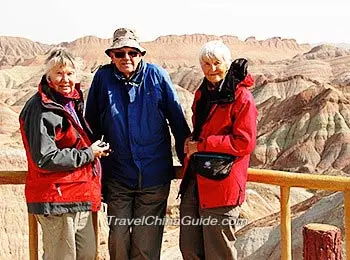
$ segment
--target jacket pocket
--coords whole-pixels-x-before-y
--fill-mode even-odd
[[[84,201],[90,201],[91,197],[91,183],[86,181],[78,181],[74,182],[70,182],[54,183],[52,187],[52,196],[57,198],[58,201],[69,201],[73,202]]]

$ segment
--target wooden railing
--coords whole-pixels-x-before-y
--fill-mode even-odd
[[[299,187],[317,190],[340,191],[344,192],[344,209],[345,237],[346,253],[349,258],[350,254],[350,177],[333,176],[321,175],[305,174],[289,172],[269,170],[253,169],[248,169],[248,181],[276,185],[280,186],[280,191],[281,195],[280,204],[281,209],[280,213],[281,217],[281,260],[292,260],[291,235],[290,197],[290,187]]]
[[[280,202],[281,212],[280,210],[281,218],[281,260],[292,260],[291,235],[290,195],[290,187],[299,187],[317,190],[340,191],[344,192],[344,207],[345,239],[346,251],[348,258],[350,255],[350,177],[332,176],[305,174],[289,172],[269,170],[253,169],[249,168],[248,171],[248,181],[276,185],[280,186],[281,196]],[[38,260],[38,241],[37,224],[33,215],[29,214],[29,241],[30,259],[32,260]],[[25,183],[25,179],[26,171],[0,171],[0,184],[21,184]],[[97,216],[96,214],[94,219],[95,225],[97,228]]]

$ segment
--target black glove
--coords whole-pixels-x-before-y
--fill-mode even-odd
[[[237,59],[232,62],[223,82],[222,83],[217,89],[211,99],[211,103],[216,104],[232,103],[235,99],[235,91],[237,84],[238,84],[243,80],[244,80],[247,74],[248,61],[246,59],[240,58],[241,59]]]

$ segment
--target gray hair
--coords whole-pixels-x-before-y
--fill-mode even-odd
[[[69,66],[75,69],[76,71],[78,68],[78,63],[73,55],[65,48],[61,47],[56,47],[58,48],[53,48],[50,52],[45,62],[46,67],[46,71],[45,74],[47,75],[52,69],[58,65],[65,66]]]
[[[214,41],[210,41],[203,45],[200,51],[199,59],[200,63],[201,63],[207,60],[213,61],[214,60],[218,60],[225,63],[229,66],[231,62],[231,54],[230,49],[221,41],[223,40],[212,40]]]

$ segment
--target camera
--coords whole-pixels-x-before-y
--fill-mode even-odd
[[[98,147],[104,148],[105,147],[109,144],[107,143],[102,141],[99,145],[98,143]],[[109,148],[108,150],[106,149],[102,152],[112,153],[113,151],[113,150]]]
[[[98,147],[101,147],[102,148],[107,146],[107,143],[102,141],[99,145],[98,143]]]
[[[98,147],[104,148],[104,147],[108,146],[108,143],[107,143],[103,141],[104,139],[104,135],[102,135],[101,140],[101,141],[98,145]],[[102,152],[106,152],[109,153],[113,152],[113,150],[109,148],[107,151],[106,149]]]

